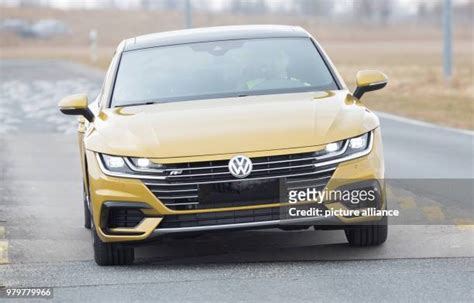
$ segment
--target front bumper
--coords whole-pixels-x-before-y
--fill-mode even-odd
[[[88,165],[90,193],[91,197],[91,209],[98,236],[105,242],[123,242],[147,240],[157,236],[180,233],[198,233],[219,230],[268,228],[286,225],[341,225],[375,221],[380,217],[342,217],[342,216],[283,219],[277,214],[282,207],[289,205],[288,203],[277,203],[261,205],[185,210],[174,210],[167,207],[157,198],[141,180],[107,176],[101,170],[94,152],[86,151]],[[377,208],[386,208],[383,178],[384,173],[382,143],[381,142],[380,129],[374,129],[373,134],[373,146],[371,152],[363,157],[338,164],[336,169],[326,186],[326,190],[333,190],[352,183],[360,182],[364,180],[375,180],[379,185],[382,199]],[[262,214],[258,222],[241,222],[229,220],[216,220],[214,224],[209,224],[209,221],[193,226],[167,224],[167,219],[182,216],[207,217],[217,214],[241,213]],[[144,215],[136,225],[123,227],[107,226],[107,215],[112,205],[126,205],[132,209],[137,209]],[[333,201],[320,204],[320,207],[333,210],[350,208],[342,201]],[[255,155],[248,153],[249,158]],[[266,214],[270,209],[272,214]],[[194,162],[202,159],[193,159]],[[297,153],[297,149],[291,151]]]

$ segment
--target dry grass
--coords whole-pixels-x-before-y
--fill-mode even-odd
[[[194,16],[195,26],[206,26],[232,24],[242,24],[275,23],[300,25],[310,31],[323,45],[349,86],[353,87],[356,72],[361,69],[378,69],[383,71],[390,77],[390,83],[384,90],[368,94],[362,99],[371,108],[453,127],[474,129],[474,67],[473,34],[471,29],[464,27],[457,27],[455,33],[455,66],[453,79],[449,85],[442,78],[441,45],[441,34],[438,26],[421,26],[413,25],[378,27],[369,27],[338,24],[284,16],[245,16],[198,14]],[[179,28],[183,23],[182,16],[179,12],[105,11],[75,11],[16,9],[5,9],[1,8],[1,17],[19,17],[31,20],[43,18],[55,18],[65,21],[72,29],[72,35],[48,40],[23,39],[10,34],[0,33],[0,58],[58,58],[72,60],[106,68],[115,47],[122,39],[141,34]],[[88,32],[91,27],[99,30],[99,59],[97,63],[92,64],[89,58],[88,39]]]
[[[340,47],[330,45],[327,51],[330,53],[341,74],[347,82],[350,87],[354,87],[354,76],[359,69],[378,69],[385,72],[389,77],[389,84],[384,90],[367,94],[362,100],[372,109],[388,112],[458,128],[474,129],[474,84],[473,77],[474,67],[472,53],[472,49],[468,53],[469,44],[463,45],[460,40],[456,48],[454,74],[451,83],[446,83],[442,76],[442,69],[441,54],[438,45],[431,45],[432,51],[412,49],[407,44],[401,45],[382,45],[374,46],[352,45],[355,56],[351,58],[346,57],[349,52],[340,52]]]

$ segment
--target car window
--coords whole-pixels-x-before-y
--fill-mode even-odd
[[[147,102],[165,102],[209,98],[214,98],[320,90],[335,90],[337,86],[328,68],[310,38],[268,38],[262,39],[234,40],[194,43],[172,46],[159,47],[123,52],[112,98],[112,106],[121,106]]]

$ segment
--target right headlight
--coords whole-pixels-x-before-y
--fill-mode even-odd
[[[124,158],[122,157],[114,156],[103,154],[100,155],[101,159],[102,157],[102,162],[104,166],[108,171],[115,172],[126,173],[130,173],[131,171],[125,162]]]
[[[107,172],[122,173],[133,174],[138,172],[149,173],[163,173],[163,165],[158,163],[154,163],[147,158],[139,158],[127,157],[113,156],[105,154],[98,154],[99,160],[102,164],[106,171],[103,172]]]
[[[155,163],[150,160],[147,158],[128,158],[131,162],[129,164],[133,170],[138,171],[139,171],[160,170],[164,168],[164,165],[159,163]]]

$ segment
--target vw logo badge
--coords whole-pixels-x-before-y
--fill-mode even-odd
[[[242,155],[238,155],[230,159],[228,166],[229,171],[234,177],[239,178],[244,178],[248,176],[252,171],[253,165],[251,160],[247,157]]]

